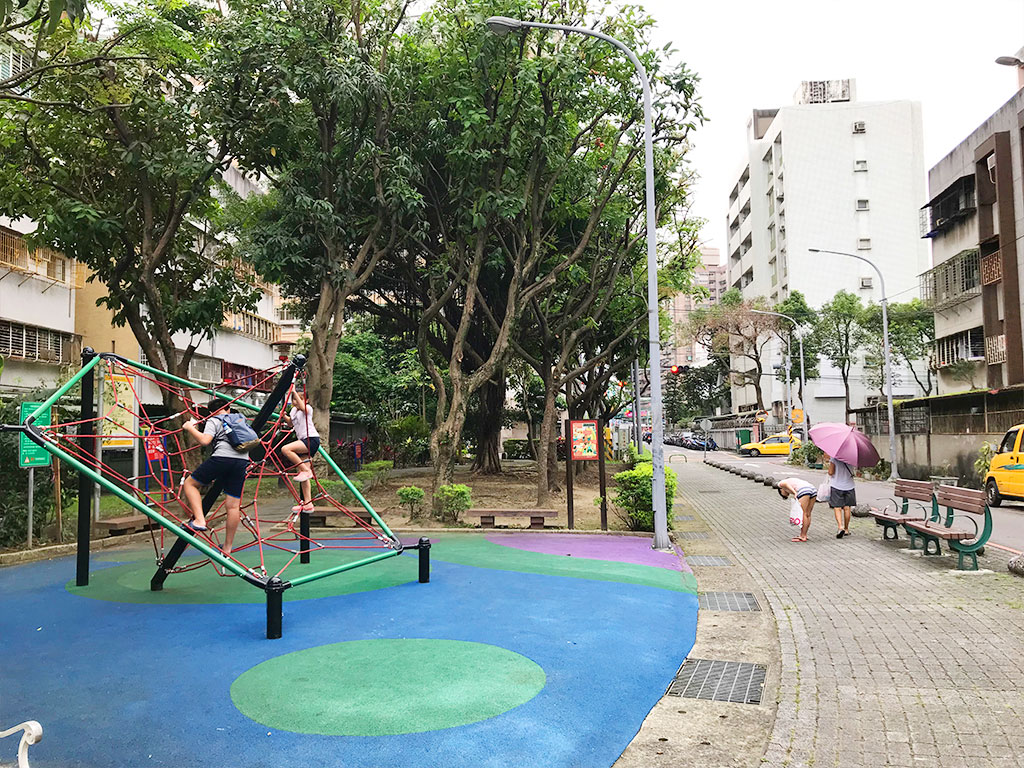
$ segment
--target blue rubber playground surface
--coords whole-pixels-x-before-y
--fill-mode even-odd
[[[75,573],[72,557],[0,570],[0,635],[4,660],[0,673],[0,724],[37,719],[44,727],[44,740],[29,751],[32,766],[215,766],[219,768],[286,768],[290,766],[390,767],[571,766],[594,768],[613,765],[664,691],[694,642],[697,613],[696,584],[678,555],[650,552],[648,539],[549,534],[442,534],[433,543],[431,583],[417,584],[415,552],[322,580],[317,591],[291,590],[285,594],[283,639],[266,640],[262,592],[237,580],[216,577],[209,568],[168,578],[164,593],[147,592],[153,553],[135,549],[94,556],[92,584],[82,589],[67,585]],[[0,763],[13,762],[16,744],[0,743]]]

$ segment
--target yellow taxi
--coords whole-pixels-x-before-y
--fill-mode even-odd
[[[999,507],[1004,499],[1024,500],[1024,444],[1024,424],[1011,427],[1007,432],[991,460],[985,483],[987,501],[990,507]]]
[[[765,455],[789,455],[791,450],[801,446],[801,440],[796,435],[790,436],[784,432],[764,438],[762,441],[743,444],[739,450],[739,454],[752,456]]]

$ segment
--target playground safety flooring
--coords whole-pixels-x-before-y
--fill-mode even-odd
[[[44,740],[30,751],[33,767],[184,765],[257,768],[322,765],[355,767],[611,766],[636,733],[694,643],[697,614],[696,582],[680,555],[651,551],[649,538],[538,533],[439,534],[433,539],[431,583],[417,584],[415,552],[292,589],[285,593],[283,639],[266,641],[262,592],[236,579],[218,577],[210,567],[170,577],[162,593],[147,590],[154,567],[151,549],[113,550],[94,557],[91,585],[74,587],[72,557],[0,569],[0,634],[4,659],[0,672],[0,724],[36,719],[44,725]],[[322,568],[351,555],[314,551],[313,564],[290,566],[285,577]]]

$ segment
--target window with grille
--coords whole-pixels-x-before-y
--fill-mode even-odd
[[[59,331],[0,320],[0,355],[34,361],[61,363],[70,363],[74,341],[74,335]]]
[[[965,331],[936,339],[935,344],[935,363],[937,367],[945,367],[962,360],[985,360],[985,340],[983,327],[977,327]]]

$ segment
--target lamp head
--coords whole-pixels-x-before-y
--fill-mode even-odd
[[[485,23],[491,32],[499,36],[504,36],[514,31],[517,31],[523,28],[523,24],[520,20],[502,16],[493,16],[486,19]]]
[[[814,248],[808,248],[809,252],[816,253],[820,253],[820,249]]]
[[[1024,61],[1014,56],[1001,56],[994,60],[998,64],[1008,66],[1024,66]]]

